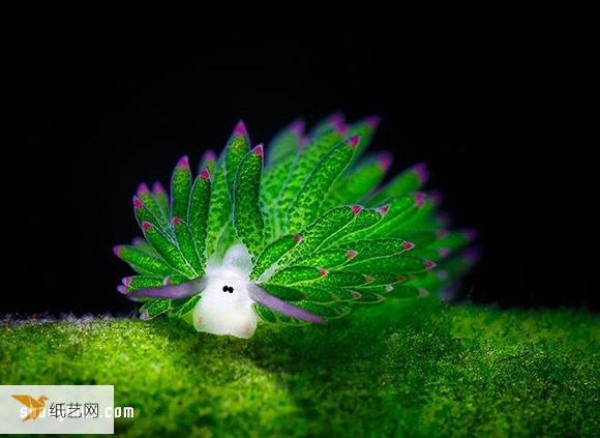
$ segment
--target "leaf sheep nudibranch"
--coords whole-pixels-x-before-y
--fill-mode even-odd
[[[281,131],[266,149],[262,144],[252,147],[244,123],[238,123],[219,158],[211,150],[205,153],[195,179],[187,157],[179,159],[172,176],[169,196],[160,183],[154,183],[151,192],[146,184],[141,184],[133,201],[135,217],[144,237],[114,248],[115,254],[130,265],[137,275],[124,278],[118,290],[131,299],[142,302],[141,317],[149,320],[161,314],[183,319],[198,331],[247,338],[253,335],[259,320],[272,323],[320,323],[347,315],[355,305],[378,303],[388,298],[417,298],[449,289],[474,262],[473,251],[466,246],[475,238],[472,230],[448,231],[437,209],[438,197],[434,192],[422,192],[428,173],[424,164],[416,164],[380,187],[391,164],[391,155],[383,154],[363,157],[380,120],[375,116],[349,125],[337,114],[321,122],[306,135],[303,121],[297,121]]]

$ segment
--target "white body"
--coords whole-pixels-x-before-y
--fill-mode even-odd
[[[206,274],[207,283],[200,300],[193,311],[193,320],[194,326],[197,331],[221,335],[230,335],[242,338],[249,338],[253,335],[257,325],[257,315],[253,307],[253,302],[248,295],[247,286],[250,281],[249,276],[252,269],[251,259],[246,247],[241,244],[237,244],[228,249],[221,264],[211,259],[207,265]]]

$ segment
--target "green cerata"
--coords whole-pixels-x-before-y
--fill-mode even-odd
[[[393,177],[386,175],[392,161],[388,153],[364,154],[380,121],[376,116],[348,124],[341,115],[337,114],[322,121],[306,133],[303,121],[297,121],[281,131],[266,147],[251,144],[245,125],[239,121],[218,158],[212,151],[205,152],[197,172],[192,171],[187,156],[179,160],[172,175],[169,194],[158,181],[150,188],[145,184],[140,185],[133,199],[135,216],[143,235],[130,244],[115,246],[114,253],[137,273],[123,279],[117,290],[134,300],[141,302],[141,318],[150,319],[163,314],[186,321],[198,331],[247,338],[253,335],[259,321],[292,324],[319,324],[348,315],[355,306],[380,303],[387,298],[417,299],[430,294],[439,295],[449,288],[473,265],[475,252],[468,246],[474,236],[473,230],[450,231],[442,214],[438,212],[439,194],[423,191],[428,172],[423,164],[417,164]]]

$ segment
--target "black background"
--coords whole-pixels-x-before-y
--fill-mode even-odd
[[[407,39],[393,33],[356,32],[351,25],[326,36],[281,36],[277,31],[236,35],[226,31],[177,40],[163,37],[111,38],[105,33],[58,36],[54,31],[24,37],[5,59],[10,79],[5,84],[10,100],[10,126],[18,131],[15,139],[5,139],[8,152],[3,165],[16,168],[16,177],[5,174],[7,231],[17,242],[6,241],[6,285],[0,312],[127,311],[134,306],[114,290],[121,277],[129,273],[127,266],[112,255],[112,245],[128,242],[137,232],[130,199],[140,181],[167,180],[179,156],[188,154],[195,163],[207,147],[220,150],[237,120],[244,119],[255,143],[266,141],[280,128],[300,115],[312,123],[338,109],[344,111],[350,120],[377,113],[384,118],[373,148],[395,152],[394,172],[422,160],[431,168],[430,186],[444,191],[444,208],[452,214],[458,226],[473,226],[480,232],[481,263],[465,282],[462,295],[474,301],[509,306],[585,306],[598,309],[598,299],[592,296],[593,259],[582,254],[594,233],[589,206],[594,200],[581,191],[589,177],[583,169],[588,165],[575,144],[556,145],[558,125],[545,115],[564,110],[556,94],[565,85],[543,58],[545,47],[507,40],[506,34],[470,35],[461,40],[442,34],[432,43],[424,43],[422,33]]]

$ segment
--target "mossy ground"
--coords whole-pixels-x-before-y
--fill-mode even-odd
[[[560,310],[532,311],[504,311],[470,306],[448,307],[428,299],[415,303],[390,302],[383,306],[364,307],[351,317],[321,327],[314,326],[299,328],[261,326],[250,341],[196,333],[186,326],[162,318],[149,322],[126,320],[9,325],[0,327],[0,384],[115,384],[115,405],[136,407],[136,418],[116,420],[116,434],[132,436],[317,436],[597,436],[600,429],[600,322],[598,317],[582,311]]]

